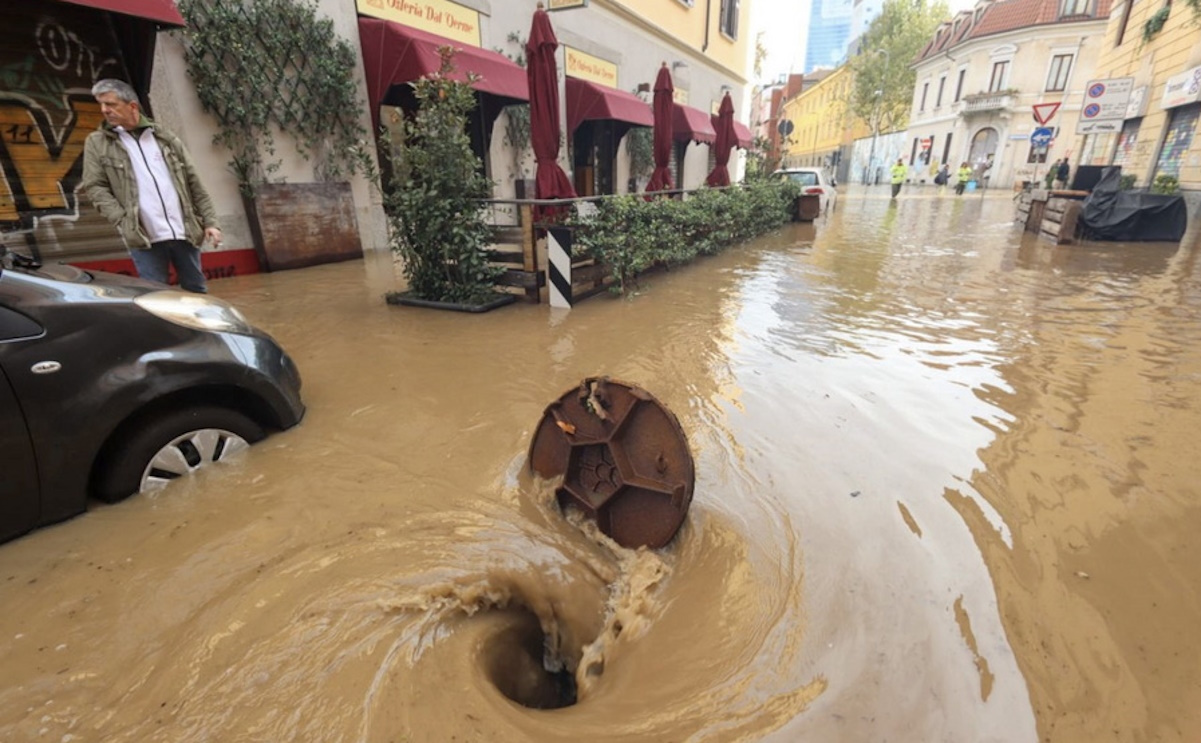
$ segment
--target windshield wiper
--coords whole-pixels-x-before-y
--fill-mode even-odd
[[[32,257],[17,253],[10,250],[4,246],[0,244],[0,265],[8,268],[27,269],[37,269],[42,267],[42,263]]]

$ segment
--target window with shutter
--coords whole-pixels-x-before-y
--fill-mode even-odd
[[[738,27],[739,8],[740,0],[722,0],[720,11],[720,31],[731,39],[737,39]]]

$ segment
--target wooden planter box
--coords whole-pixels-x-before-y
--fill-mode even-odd
[[[363,254],[350,185],[344,182],[337,183],[265,184],[258,186],[255,198],[244,200],[253,240],[262,271],[275,271],[361,258]]]
[[[820,214],[821,207],[820,196],[813,194],[803,194],[796,199],[793,217],[793,221],[813,222]]]

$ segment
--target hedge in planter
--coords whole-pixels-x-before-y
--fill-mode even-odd
[[[645,200],[640,194],[601,200],[594,215],[576,220],[577,242],[585,253],[608,267],[614,280],[611,290],[624,293],[633,285],[638,274],[654,266],[672,266],[688,262],[698,255],[714,254],[734,243],[749,239],[790,221],[794,202],[801,190],[795,183],[772,181],[719,190],[702,190],[686,200],[661,199]]]
[[[481,201],[491,196],[491,183],[482,173],[482,163],[472,150],[467,128],[467,115],[475,106],[474,93],[469,83],[452,80],[454,49],[443,46],[441,71],[414,83],[417,112],[402,122],[402,142],[392,144],[393,178],[384,201],[390,224],[390,241],[393,251],[401,256],[410,295],[421,300],[472,305],[486,304],[497,297],[493,287],[504,270],[488,261],[490,229],[481,210]]]

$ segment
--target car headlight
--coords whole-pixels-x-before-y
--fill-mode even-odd
[[[155,291],[138,296],[133,300],[136,304],[157,317],[182,326],[202,330],[243,334],[252,334],[253,330],[246,318],[235,308],[223,300],[201,294],[184,293],[176,291]]]

